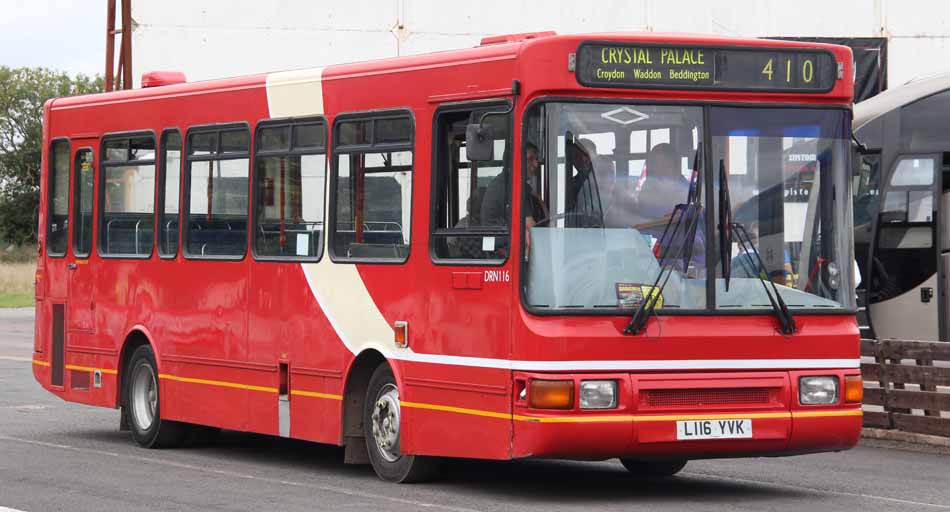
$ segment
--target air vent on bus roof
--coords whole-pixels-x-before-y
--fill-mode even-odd
[[[143,88],[155,87],[169,85],[184,83],[186,82],[186,77],[183,72],[175,71],[150,71],[152,72],[147,72],[142,75],[141,84]]]
[[[551,31],[542,31],[540,32],[532,32],[491,36],[481,39],[480,44],[481,46],[506,43],[526,41],[527,40],[545,37],[555,36],[557,32]]]

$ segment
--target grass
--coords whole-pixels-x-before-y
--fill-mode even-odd
[[[0,292],[0,308],[11,308],[32,307],[34,304],[34,292],[24,293],[4,293]]]
[[[0,262],[0,308],[21,307],[27,307],[34,305],[34,275],[36,266],[35,262],[10,263]]]

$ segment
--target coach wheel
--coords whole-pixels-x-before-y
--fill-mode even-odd
[[[156,448],[179,446],[182,442],[186,433],[185,425],[162,419],[160,414],[161,408],[160,394],[154,354],[147,344],[136,349],[131,358],[127,380],[127,403],[129,419],[129,426],[135,441],[143,447]]]
[[[670,477],[681,471],[687,464],[688,460],[659,461],[655,461],[627,458],[621,458],[620,460],[624,467],[632,474],[639,477]]]
[[[438,469],[438,460],[430,457],[403,454],[400,449],[401,419],[401,412],[398,389],[391,368],[386,364],[382,364],[374,371],[368,387],[363,414],[363,429],[370,461],[375,472],[383,480],[400,483],[418,482],[430,479]]]

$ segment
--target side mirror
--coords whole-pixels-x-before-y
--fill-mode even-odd
[[[862,157],[867,151],[867,147],[852,136],[851,149],[851,173],[852,177],[859,177],[862,173]]]
[[[467,124],[466,131],[466,156],[469,161],[485,161],[494,159],[494,129],[492,125],[476,124]]]

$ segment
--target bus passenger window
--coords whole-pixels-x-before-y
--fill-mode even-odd
[[[51,256],[61,256],[65,255],[68,242],[68,233],[67,229],[69,208],[69,191],[70,145],[67,140],[58,140],[52,143],[49,155],[49,163],[47,209],[47,233],[46,238],[47,254]]]
[[[106,255],[145,257],[151,255],[153,243],[155,174],[155,141],[151,135],[133,137],[109,138],[105,141],[101,169],[100,207],[99,254]]]
[[[161,256],[174,256],[178,251],[179,225],[179,194],[182,142],[180,132],[176,130],[170,130],[163,133],[161,149],[162,182],[161,186],[162,191],[159,220],[158,251]]]
[[[408,257],[410,239],[412,172],[413,159],[412,146],[412,121],[405,115],[384,115],[376,118],[338,121],[335,126],[336,134],[333,199],[334,203],[334,224],[331,231],[331,253],[335,260],[405,261]]]
[[[94,179],[93,154],[91,149],[87,148],[77,151],[74,165],[75,195],[75,207],[73,229],[74,229],[72,250],[76,257],[85,257],[89,255],[92,243],[93,201]]]
[[[244,256],[247,247],[249,166],[249,151],[250,137],[248,128],[200,128],[189,135],[186,173],[187,225],[185,244],[185,254],[189,257],[223,257],[227,259],[238,259]]]
[[[318,260],[322,254],[324,226],[324,185],[326,176],[325,127],[322,121],[308,122],[295,121],[294,123],[267,124],[260,127],[257,133],[257,142],[255,182],[255,209],[254,246],[255,256],[262,259],[275,258],[302,260]]]
[[[436,145],[436,160],[433,166],[434,179],[431,254],[435,260],[493,260],[497,263],[505,260],[509,247],[509,227],[511,220],[510,115],[494,115],[482,117],[487,112],[504,112],[507,108],[506,103],[493,107],[480,106],[478,110],[455,109],[439,113],[433,140]],[[494,129],[493,160],[472,162],[466,158],[466,125],[480,121]]]

